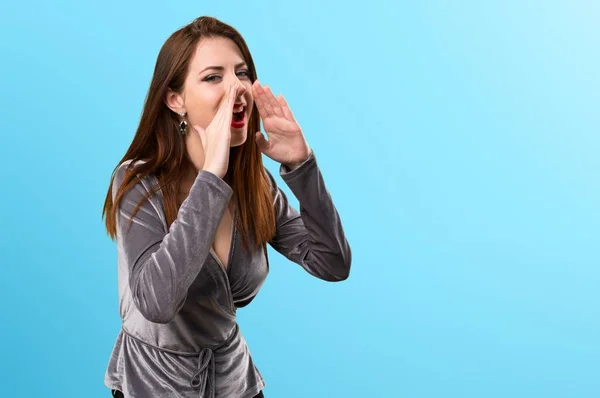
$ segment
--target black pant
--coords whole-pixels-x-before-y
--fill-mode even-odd
[[[124,398],[124,396],[122,392],[118,390],[111,390],[113,398]],[[254,397],[255,398],[265,398],[261,390],[259,393],[259,394]]]

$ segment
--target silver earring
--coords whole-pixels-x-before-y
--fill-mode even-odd
[[[186,112],[185,111],[181,111],[183,112],[180,112],[180,117],[181,115],[182,119],[179,124],[179,131],[182,136],[183,136],[186,134],[187,128],[187,122],[184,117],[185,117]]]

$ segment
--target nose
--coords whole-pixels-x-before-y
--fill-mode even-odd
[[[237,86],[236,95],[236,99],[242,96],[247,92],[247,88],[245,86],[235,74],[234,73],[234,77],[229,83]]]
[[[245,86],[240,82],[236,80],[234,84],[237,86],[236,95],[236,99],[240,97],[244,96],[247,90]]]

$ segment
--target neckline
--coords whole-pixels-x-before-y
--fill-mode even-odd
[[[236,224],[237,208],[234,202],[233,206],[232,221],[232,227],[231,234],[229,240],[229,250],[227,256],[227,266],[225,266],[215,251],[212,243],[210,246],[210,252],[213,258],[218,264],[218,265],[225,273],[228,277],[230,274],[230,270],[232,265],[232,261],[234,250],[236,234]]]

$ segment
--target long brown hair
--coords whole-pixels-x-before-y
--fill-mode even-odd
[[[131,218],[136,214],[142,204],[160,189],[163,195],[165,213],[168,228],[175,219],[178,211],[177,195],[184,171],[193,167],[186,150],[184,137],[178,132],[179,121],[175,113],[166,106],[165,99],[168,91],[181,92],[196,45],[202,38],[223,37],[231,39],[239,48],[250,72],[252,83],[257,79],[254,62],[245,41],[236,29],[214,18],[202,16],[173,33],[166,41],[160,50],[138,128],[130,146],[112,173],[102,213],[108,234],[114,240],[116,236],[116,214],[121,200],[127,191],[149,174],[154,174],[160,182],[137,205]],[[254,140],[254,133],[260,130],[259,114],[254,104],[248,123],[248,138],[242,146],[230,148],[229,167],[224,179],[232,188],[237,211],[236,226],[241,233],[243,248],[249,248],[249,237],[254,241],[254,249],[265,246],[275,234],[275,217],[273,203],[273,195],[268,178],[264,173],[261,152]],[[144,160],[134,169],[128,169],[113,202],[112,187],[118,166],[130,158],[134,164],[137,160]],[[188,127],[188,134],[194,131]]]

